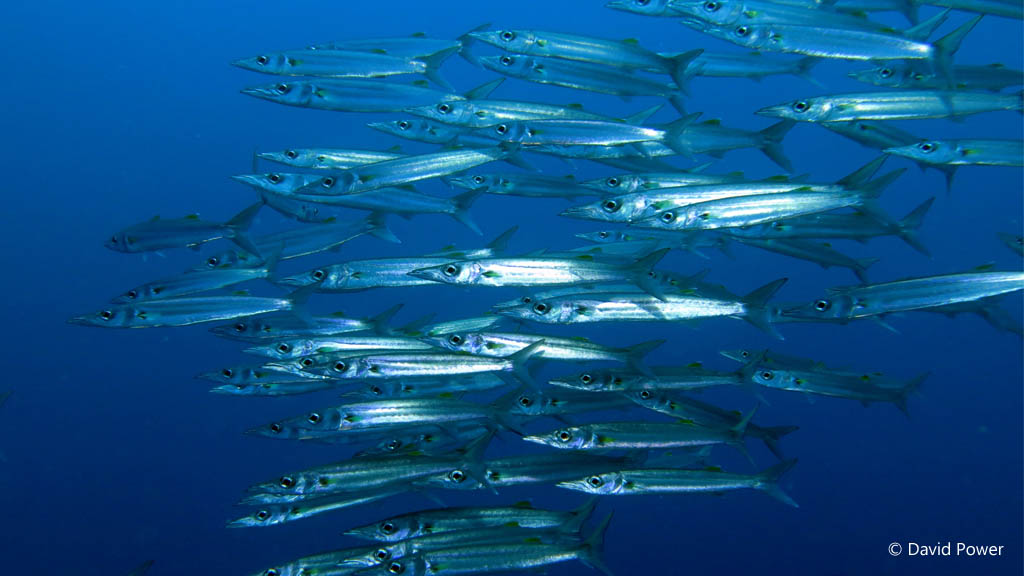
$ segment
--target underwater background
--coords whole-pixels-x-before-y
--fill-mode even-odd
[[[452,39],[482,24],[634,39],[653,51],[740,50],[667,20],[608,11],[600,0],[488,2],[344,2],[258,2],[8,2],[0,12],[0,36],[7,76],[0,115],[4,202],[0,219],[5,378],[1,388],[15,391],[0,412],[0,563],[9,574],[121,574],[152,557],[152,574],[250,574],[274,562],[352,544],[340,532],[385,516],[435,505],[417,493],[266,529],[226,530],[243,488],[281,472],[347,458],[349,447],[281,442],[243,435],[245,429],[337,400],[337,391],[274,400],[214,395],[193,375],[244,360],[237,345],[198,327],[133,331],[92,330],[64,323],[131,286],[196,266],[202,256],[186,249],[148,256],[118,254],[102,247],[111,232],[156,215],[225,220],[256,199],[252,190],[227,178],[252,171],[253,151],[316,146],[423,152],[435,147],[395,139],[364,126],[398,115],[350,114],[278,106],[239,94],[240,88],[274,81],[228,65],[237,58],[337,39],[413,34]],[[743,322],[710,320],[697,325],[653,324],[538,328],[559,335],[583,335],[614,347],[667,338],[647,359],[652,366],[700,361],[722,371],[734,366],[718,350],[759,347],[904,379],[931,372],[905,416],[892,406],[764,391],[758,422],[801,426],[781,443],[788,457],[800,458],[782,486],[801,506],[796,510],[758,493],[605,498],[598,512],[616,511],[606,539],[606,562],[616,574],[1010,574],[1022,573],[1022,348],[1019,336],[997,330],[978,317],[911,313],[889,319],[897,334],[874,323],[781,325],[782,343]],[[881,198],[888,213],[901,216],[932,195],[937,198],[920,233],[932,260],[891,237],[840,245],[850,255],[882,259],[868,270],[872,282],[961,271],[992,262],[998,270],[1020,270],[1021,258],[1000,244],[995,232],[1022,233],[1022,176],[1020,168],[964,167],[947,195],[942,175],[894,157],[887,167],[911,167]],[[559,217],[564,200],[484,196],[470,210],[485,234],[481,238],[445,215],[388,220],[401,245],[363,236],[331,252],[282,264],[286,274],[345,259],[422,254],[449,245],[476,248],[516,223],[512,253],[583,245],[573,235],[603,226]],[[846,76],[858,64],[823,62],[813,71],[826,90],[789,75],[762,80],[696,78],[686,108],[744,129],[762,129],[773,122],[752,112],[794,98],[869,89]],[[710,278],[741,295],[778,277],[791,278],[776,299],[789,302],[812,300],[827,287],[857,283],[850,273],[737,246],[733,258],[709,250],[710,260],[674,251],[659,266],[685,274],[711,268]],[[312,310],[367,316],[404,301],[399,323],[434,311],[440,320],[480,314],[520,291],[439,285],[312,297]],[[877,153],[812,124],[799,124],[783,142],[796,173],[831,182],[876,157]],[[1021,22],[987,16],[964,42],[955,62],[1024,67]],[[582,105],[589,111],[629,115],[660,101],[593,94],[509,79],[494,97]],[[896,124],[921,136],[1022,138],[1022,116],[1000,111],[956,121],[924,120]],[[447,505],[510,503],[530,498],[536,506],[568,508],[584,502],[585,494],[531,486],[488,493],[440,493]],[[1001,558],[890,557],[890,542],[949,542],[1006,546]],[[757,149],[731,152],[708,170],[766,177],[780,172]],[[456,57],[444,64],[444,76],[462,92],[496,77]],[[538,158],[545,173],[595,178],[621,171],[595,164]],[[746,412],[758,401],[742,390],[704,392],[699,398]],[[266,209],[253,227],[260,234],[293,226]],[[724,448],[714,455],[727,469],[753,472],[749,463]],[[498,438],[488,456],[525,451],[511,438]],[[549,567],[551,576],[593,573],[578,562]],[[759,469],[775,462],[761,445],[750,444]],[[1003,306],[1020,322],[1021,293],[1003,299]],[[447,186],[435,180],[418,186],[425,193],[448,194]],[[550,363],[540,373],[546,378],[575,369]],[[904,27],[902,16],[888,12],[874,17]],[[666,105],[654,121],[672,121],[678,114]],[[271,285],[253,285],[256,294],[282,294]],[[945,31],[968,18],[955,12]],[[673,158],[683,169],[696,162]]]

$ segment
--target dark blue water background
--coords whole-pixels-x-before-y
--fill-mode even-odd
[[[345,457],[349,450],[242,436],[246,428],[337,401],[333,393],[274,400],[214,396],[193,374],[240,361],[239,346],[215,338],[203,328],[106,331],[64,325],[66,317],[93,309],[130,286],[193,266],[201,255],[185,250],[147,258],[110,252],[101,243],[115,230],[158,214],[172,218],[196,211],[211,220],[227,219],[255,197],[227,176],[250,171],[252,151],[315,146],[385,149],[399,142],[365,127],[365,122],[393,117],[300,110],[240,96],[240,88],[274,81],[227,65],[232,59],[334,39],[411,34],[454,37],[482,23],[627,38],[659,51],[737,50],[672,22],[609,11],[600,1],[434,2],[300,2],[10,2],[0,12],[0,39],[6,70],[0,117],[3,208],[0,212],[4,387],[16,390],[0,415],[0,564],[11,574],[121,574],[146,558],[157,559],[152,574],[241,574],[293,557],[356,543],[338,535],[351,526],[432,503],[416,494],[270,529],[226,530],[223,522],[240,514],[233,504],[247,485],[296,469]],[[607,562],[617,574],[1020,574],[1022,536],[1021,341],[973,317],[948,318],[922,313],[891,319],[899,335],[868,322],[844,326],[784,325],[785,342],[779,344],[739,320],[710,321],[696,326],[632,325],[550,330],[620,346],[659,337],[670,341],[650,357],[657,364],[703,360],[717,369],[731,366],[718,349],[764,346],[846,367],[908,377],[931,371],[907,418],[893,407],[766,392],[759,422],[801,426],[782,446],[801,461],[783,484],[802,507],[793,510],[758,492],[721,497],[627,497],[603,501],[599,510],[617,513],[607,536]],[[893,238],[840,246],[850,254],[882,258],[870,271],[874,280],[959,271],[991,261],[1000,269],[1019,269],[1022,260],[997,242],[995,231],[1021,232],[1021,171],[1008,168],[962,168],[951,196],[944,193],[942,177],[897,159],[888,165],[912,167],[883,197],[885,208],[900,216],[930,196],[938,196],[921,235],[935,256],[930,261]],[[416,254],[450,244],[475,247],[515,223],[514,251],[577,246],[572,234],[597,227],[556,217],[565,202],[484,196],[473,209],[484,239],[442,215],[390,222],[402,246],[361,237],[336,254],[287,262],[286,273],[345,258]],[[734,259],[671,254],[662,265],[683,273],[711,266],[711,277],[741,294],[779,276],[790,277],[781,300],[813,299],[827,286],[854,283],[851,274],[738,247]],[[314,297],[314,311],[367,315],[404,301],[403,321],[431,311],[446,319],[478,314],[519,292],[439,286]],[[759,129],[772,123],[752,111],[823,90],[795,77],[776,77],[760,82],[696,78],[688,108],[737,127]],[[874,157],[876,153],[812,125],[800,125],[784,145],[797,170],[823,182],[839,178]],[[965,42],[957,63],[1021,65],[1021,23],[988,17]],[[918,121],[900,125],[922,136],[1021,138],[1021,115],[1004,111],[957,121]],[[495,96],[582,104],[594,111],[623,116],[653,104],[509,80]],[[891,558],[885,548],[892,542],[1005,544],[1002,558]],[[584,496],[545,486],[488,495],[444,495],[451,504],[532,500],[539,506],[575,507]],[[779,172],[760,152],[732,152],[710,170],[766,176]],[[458,88],[467,89],[494,77],[453,57],[443,71]],[[844,75],[860,66],[826,63],[815,72],[832,92],[864,89]],[[748,394],[715,392],[703,397],[745,411],[756,403]],[[291,226],[267,209],[255,225],[258,234]],[[732,470],[749,471],[749,464],[723,449],[715,457]],[[578,175],[596,178],[616,171],[582,162]],[[522,447],[510,438],[493,445],[490,454],[510,454]],[[590,573],[580,564],[552,567],[551,575]],[[761,446],[751,446],[760,468],[775,461]],[[558,161],[540,160],[550,174],[573,170]],[[1020,319],[1019,295],[1004,303]],[[432,181],[422,190],[447,194],[443,184]],[[430,147],[402,142],[405,152],[428,151]],[[676,113],[666,108],[655,119],[669,122]],[[544,376],[573,369],[550,365]],[[272,286],[255,286],[257,293],[277,294]],[[967,19],[956,13],[944,31]],[[902,27],[901,16],[881,16]]]

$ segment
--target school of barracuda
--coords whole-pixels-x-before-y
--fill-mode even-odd
[[[954,63],[957,49],[982,17],[1021,18],[1021,3],[1010,0],[611,0],[610,9],[672,20],[743,48],[718,53],[681,45],[679,53],[655,54],[639,42],[485,25],[454,40],[412,37],[351,39],[237,60],[234,65],[280,78],[242,92],[278,104],[343,112],[404,112],[408,116],[371,127],[395,136],[440,145],[436,152],[408,156],[394,151],[300,148],[258,154],[284,171],[232,177],[258,191],[258,201],[225,222],[156,218],[111,234],[105,246],[128,254],[227,242],[191,270],[128,289],[99,310],[70,320],[88,326],[131,328],[178,326],[223,321],[211,329],[260,359],[203,373],[217,394],[283,396],[326,390],[348,391],[343,400],[261,424],[248,433],[273,439],[350,445],[359,451],[348,459],[255,479],[240,501],[251,509],[230,527],[268,527],[416,491],[439,505],[345,531],[365,544],[285,561],[257,572],[264,575],[467,574],[529,570],[574,559],[610,575],[601,557],[611,512],[591,517],[600,496],[761,491],[787,505],[798,505],[779,485],[797,461],[785,456],[779,441],[797,426],[755,424],[758,401],[741,413],[697,400],[686,393],[721,386],[743,387],[759,398],[758,387],[887,404],[902,410],[927,374],[881,375],[867,367],[838,369],[773,350],[725,350],[737,369],[717,372],[698,363],[649,367],[643,358],[663,340],[620,347],[546,334],[544,324],[690,321],[721,318],[742,319],[778,338],[790,322],[846,323],[911,311],[979,314],[996,327],[1020,334],[1021,324],[999,308],[999,296],[1024,289],[1024,272],[984,269],[871,284],[865,274],[874,259],[854,259],[829,246],[830,240],[894,236],[928,256],[917,235],[934,197],[899,219],[884,212],[876,201],[906,168],[880,172],[889,155],[942,171],[949,185],[960,165],[1022,166],[1022,141],[909,134],[886,123],[892,119],[947,118],[1000,110],[1022,111],[1022,71]],[[516,224],[479,249],[448,248],[418,257],[349,259],[289,276],[277,273],[279,262],[331,250],[364,234],[399,243],[385,223],[390,215],[446,214],[481,235],[469,208],[482,193],[573,201],[561,216],[595,222],[588,246],[513,255],[507,248]],[[812,68],[824,58],[850,61],[850,77],[876,86],[869,92],[822,95],[764,106],[755,113],[779,119],[758,133],[739,130],[686,111],[685,98],[694,77],[798,76],[821,91]],[[739,297],[704,276],[656,268],[667,252],[726,249],[732,242],[851,271],[859,282],[827,289],[814,301],[779,303],[773,299],[787,278],[763,278],[763,287]],[[718,156],[737,148],[757,148],[787,173],[793,172],[781,141],[796,122],[813,122],[879,151],[878,158],[832,183],[785,176],[754,180],[700,166],[687,172],[665,162],[670,157]],[[401,305],[353,316],[312,316],[305,307],[308,298],[385,287],[436,285],[518,287],[531,293],[471,317],[393,325]],[[550,103],[503,100],[492,95],[503,78],[461,93],[441,76],[441,65],[454,54],[501,76],[607,94],[659,98],[679,112],[677,120],[659,126],[646,122],[661,106],[613,117]],[[487,490],[534,484],[591,494],[574,510],[542,510],[525,503],[473,508],[440,506],[443,491]],[[724,446],[746,456],[749,437],[763,442],[779,461],[747,472],[725,471],[709,462],[712,447]],[[537,173],[530,154],[599,162],[615,173],[594,181]],[[551,447],[547,453],[489,459],[485,453],[494,435]],[[254,237],[248,230],[258,212],[269,209],[304,224],[286,232]],[[230,290],[257,279],[292,291],[285,297],[254,296]],[[863,16],[875,10],[902,12],[910,24],[898,31]],[[540,362],[572,363],[547,384],[535,381],[531,368]],[[449,196],[427,195],[414,186],[438,178],[458,192]],[[939,34],[953,10],[969,12],[960,25]],[[1020,255],[1021,235],[1001,233],[998,238]],[[338,219],[339,209],[360,210],[367,215]]]

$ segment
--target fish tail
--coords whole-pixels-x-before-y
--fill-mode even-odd
[[[955,83],[953,68],[953,56],[958,50],[964,38],[978,23],[984,15],[977,15],[956,29],[934,43],[935,51],[932,61],[932,65],[937,73],[945,79],[948,88],[955,88]]]
[[[370,318],[369,321],[373,326],[373,331],[378,334],[383,335],[388,335],[393,332],[390,327],[390,324],[394,317],[404,305],[404,303],[399,303],[376,315]]]
[[[931,372],[926,372],[916,377],[906,384],[899,392],[897,398],[893,401],[897,408],[909,419],[910,415],[907,404],[907,400],[910,394],[917,393],[921,385],[929,376]]]
[[[473,202],[483,194],[483,190],[471,190],[453,198],[454,205],[454,209],[450,214],[454,219],[463,224],[478,235],[482,235],[482,232],[478,226],[473,220],[469,212],[469,209]]]
[[[820,88],[825,89],[825,85],[811,74],[811,69],[819,63],[821,59],[811,56],[807,56],[798,61],[797,67],[794,75]]]
[[[689,80],[699,71],[697,67],[693,66],[694,60],[705,51],[702,49],[695,49],[673,57],[668,59],[668,71],[673,80],[683,95],[689,95],[687,84]]]
[[[912,25],[916,25],[919,20],[918,4],[913,0],[903,0],[899,9],[898,10]]]
[[[579,535],[582,531],[583,526],[593,513],[596,507],[599,498],[595,496],[590,498],[581,506],[571,511],[571,517],[564,523],[558,527],[558,531],[566,534]]]
[[[671,248],[665,248],[655,251],[637,260],[630,267],[630,272],[634,283],[643,290],[661,300],[664,300],[664,293],[663,286],[658,277],[652,271],[653,267],[667,254],[671,251]]]
[[[480,85],[470,90],[464,94],[464,97],[469,100],[486,98],[505,81],[505,78],[499,78]]]
[[[915,208],[898,222],[898,237],[918,252],[926,256],[931,257],[930,251],[921,242],[918,236],[919,230],[923,223],[924,218],[935,200],[933,196]]]
[[[630,369],[646,374],[650,374],[649,368],[644,364],[643,360],[646,355],[666,342],[663,338],[642,343],[626,348],[626,357],[625,362]]]
[[[865,186],[877,172],[888,157],[889,156],[883,154],[844,177],[838,180],[836,184],[848,189],[856,189]]]
[[[784,119],[766,128],[759,133],[762,139],[762,143],[761,150],[767,157],[786,171],[791,173],[793,170],[791,162],[786,156],[782,147],[782,141],[786,134],[796,125],[796,121],[788,119]]]
[[[388,242],[398,244],[402,243],[400,239],[391,231],[386,222],[386,213],[378,212],[373,212],[367,219],[368,234]]]
[[[927,40],[948,18],[952,9],[946,8],[925,21],[915,25],[905,30],[902,34],[910,39],[922,42]]]
[[[779,446],[779,441],[782,437],[791,433],[799,429],[799,426],[777,426],[761,428],[760,430],[763,435],[762,441],[770,452],[781,460],[786,460]]]
[[[868,268],[879,261],[879,258],[863,258],[855,260],[856,265],[853,269],[853,271],[862,284],[868,284],[869,282],[866,272]]]
[[[783,491],[779,485],[779,481],[782,476],[796,465],[798,459],[791,459],[779,463],[761,472],[758,476],[758,481],[755,488],[763,491],[784,503],[793,507],[799,507],[797,503],[787,494]]]
[[[743,318],[761,330],[782,341],[783,337],[776,331],[771,318],[772,312],[768,305],[769,301],[788,280],[788,278],[780,278],[765,285],[747,294],[742,300],[746,308],[746,312]]]
[[[580,552],[579,560],[587,566],[608,576],[615,576],[603,559],[605,534],[608,526],[614,514],[610,512],[587,538],[583,543]]]
[[[545,341],[543,339],[535,342],[508,357],[508,359],[512,364],[512,372],[519,384],[525,385],[537,391],[538,387],[528,369],[528,365],[529,361],[539,354],[542,354]]]
[[[291,303],[290,311],[301,319],[312,324],[312,320],[308,313],[306,306],[309,299],[316,291],[317,284],[311,284],[309,285],[300,287],[292,292],[287,296],[287,300]]]
[[[461,45],[459,45],[433,54],[420,59],[426,66],[424,74],[429,80],[448,91],[455,92],[455,88],[441,76],[439,69],[443,62],[452,55],[461,50]]]
[[[261,198],[261,201],[246,208],[227,221],[224,225],[229,231],[230,238],[241,248],[247,252],[261,258],[259,250],[248,234],[248,230],[251,226],[256,216],[265,202]]]
[[[266,273],[266,279],[272,283],[274,283],[277,275],[277,267],[281,259],[282,253],[285,247],[283,241],[275,250],[268,255],[264,261],[263,266]]]
[[[651,107],[629,116],[622,118],[623,123],[634,125],[642,125],[653,115],[662,109],[663,105],[659,104]]]
[[[474,32],[487,30],[491,25],[489,22],[472,29],[456,39],[460,43],[459,50],[460,55],[468,62],[478,67],[483,67],[481,63],[480,56],[474,53],[473,48],[478,42],[470,34]],[[487,96],[480,96],[481,99]],[[466,98],[469,98],[468,93]]]
[[[420,336],[423,328],[430,324],[435,318],[436,314],[432,313],[428,313],[398,328],[396,332],[409,336]]]
[[[498,236],[493,240],[485,247],[493,252],[496,255],[504,254],[507,250],[510,239],[518,230],[518,224],[510,228]]]

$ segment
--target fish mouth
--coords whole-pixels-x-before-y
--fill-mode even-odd
[[[690,16],[688,17],[683,17],[680,21],[680,23],[691,28],[698,30],[704,30],[708,28],[705,24],[705,21],[695,17]]]
[[[437,282],[443,282],[439,279],[441,273],[436,267],[428,267],[426,268],[415,269],[407,273],[407,275],[422,279],[431,280]]]
[[[209,391],[210,393],[219,394],[238,395],[241,389],[245,389],[231,384],[226,384],[213,387]],[[197,376],[198,379],[200,376]]]
[[[532,443],[544,445],[548,445],[548,443],[544,437],[538,436],[524,436],[520,439]]]
[[[230,62],[230,65],[240,68],[253,71],[259,71],[254,65],[255,59],[251,58],[246,58],[244,59],[240,59]]]
[[[785,118],[788,116],[784,113],[789,107],[776,105],[763,108],[755,112],[758,115],[774,117]]]
[[[271,89],[263,87],[250,87],[248,88],[243,88],[240,93],[258,98],[270,100],[277,100],[277,94]]]
[[[559,216],[576,219],[593,220],[606,220],[603,218],[594,217],[601,212],[599,212],[594,210],[592,206],[586,205],[581,206],[575,206],[567,208],[558,214]]]
[[[66,323],[74,325],[91,326],[95,326],[99,325],[94,321],[95,315],[93,314],[89,314],[85,315],[81,315],[72,317],[67,320]]]
[[[387,122],[371,122],[366,124],[366,126],[372,129],[383,132],[388,133],[392,132],[391,124]]]
[[[279,279],[274,282],[276,284],[286,286],[303,287],[308,286],[314,284],[304,278],[292,276],[294,277],[287,277]]]
[[[421,106],[405,108],[403,112],[419,117],[432,118],[435,106],[428,106],[424,105],[426,106]]]

